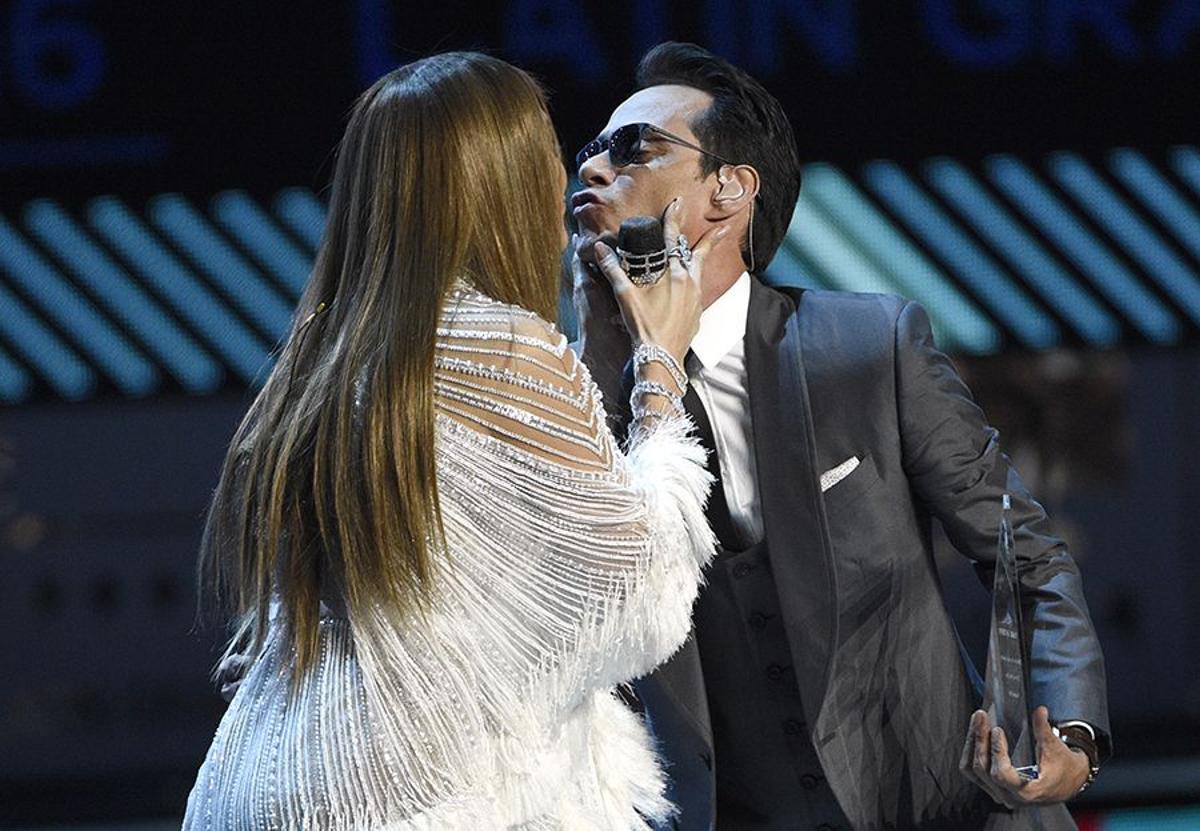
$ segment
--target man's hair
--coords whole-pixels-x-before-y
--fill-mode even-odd
[[[758,171],[760,179],[759,208],[755,210],[753,247],[755,271],[761,272],[773,257],[787,231],[799,193],[801,177],[799,156],[792,127],[779,102],[754,78],[725,60],[694,44],[665,41],[648,51],[637,66],[636,89],[662,85],[685,85],[712,95],[712,105],[689,126],[706,150],[738,163],[751,165]],[[701,156],[701,173],[706,176],[718,170],[723,163],[709,156]],[[743,259],[750,265],[747,245],[743,243]]]

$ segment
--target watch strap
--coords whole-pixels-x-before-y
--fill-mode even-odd
[[[1089,772],[1087,779],[1076,795],[1087,789],[1094,781],[1099,771],[1099,749],[1092,730],[1089,725],[1078,723],[1063,723],[1052,727],[1053,731],[1063,743],[1073,750],[1078,750],[1084,753],[1088,758]]]

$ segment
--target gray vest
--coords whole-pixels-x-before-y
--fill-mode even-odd
[[[713,733],[717,828],[726,829],[812,829],[822,831],[851,828],[824,777],[809,735],[764,541],[740,553],[721,549],[708,573],[709,585],[702,591],[694,612],[696,642],[700,653]]]
[[[772,829],[827,831],[851,828],[825,778],[810,738],[765,540],[741,551],[731,550],[739,543],[724,496],[711,424],[697,395],[690,387],[684,403],[695,422],[701,442],[709,452],[708,467],[717,479],[705,513],[721,544],[693,611],[693,619],[713,733],[713,768],[716,790],[716,823],[719,830]]]

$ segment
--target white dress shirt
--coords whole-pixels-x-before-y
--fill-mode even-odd
[[[753,428],[749,404],[744,342],[751,288],[751,276],[744,271],[739,279],[701,314],[698,333],[690,345],[696,359],[689,367],[690,382],[705,409],[712,427],[719,462],[724,493],[734,527],[747,547],[760,541],[764,534],[758,492],[757,465],[754,451]]]

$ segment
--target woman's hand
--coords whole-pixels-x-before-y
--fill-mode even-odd
[[[699,327],[699,320],[702,309],[700,288],[704,260],[713,245],[727,233],[728,228],[724,226],[704,234],[692,250],[691,264],[686,267],[678,256],[670,256],[665,274],[654,285],[634,285],[621,267],[615,251],[601,241],[595,242],[596,263],[611,285],[625,324],[634,344],[647,343],[663,347],[682,365],[684,357]],[[677,197],[667,209],[663,222],[665,248],[676,248],[681,223],[682,203]]]

